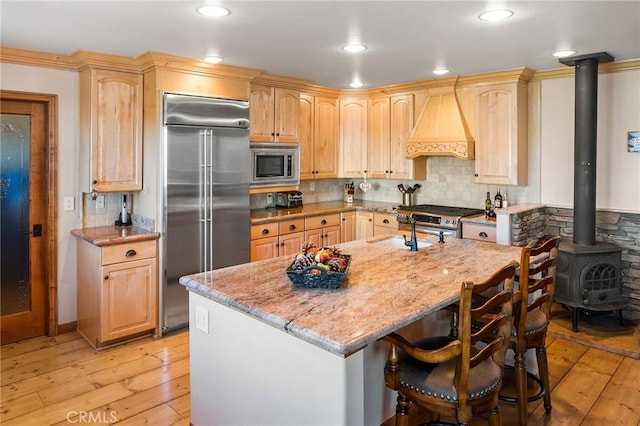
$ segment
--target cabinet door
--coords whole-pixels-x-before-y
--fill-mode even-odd
[[[104,281],[102,287],[102,332],[101,341],[107,341],[146,331],[155,328],[156,316],[156,258],[107,265],[102,268]]]
[[[355,239],[355,210],[350,212],[345,212],[341,213],[341,229],[340,242],[347,242],[351,241]]]
[[[278,256],[278,244],[279,244],[277,235],[272,237],[262,238],[251,241],[251,262],[266,259],[270,259]]]
[[[374,227],[373,232],[374,236],[390,234],[393,234],[397,232],[399,227],[397,220],[397,216],[392,214],[374,213],[373,216],[373,221]]]
[[[337,225],[335,226],[330,226],[323,228],[322,243],[323,246],[331,247],[332,246],[340,243],[341,226]]]
[[[368,160],[367,164],[368,174],[371,178],[380,178],[382,179],[391,177],[390,162],[390,102],[388,97],[370,99],[368,103],[368,131],[367,135],[368,143],[367,148]]]
[[[91,112],[90,123],[81,124],[90,128],[91,158],[81,161],[90,161],[91,169],[89,178],[92,190],[103,192],[137,191],[142,189],[142,76],[137,74],[104,70],[88,70],[91,89],[90,104],[89,108]]]
[[[394,179],[425,179],[425,173],[414,174],[414,161],[425,161],[425,159],[417,160],[407,159],[405,155],[405,146],[413,128],[414,114],[414,102],[413,95],[399,95],[390,97],[390,143],[389,148],[390,158],[389,168],[393,173],[390,177]]]
[[[476,100],[476,117],[475,174],[477,183],[512,185],[522,185],[527,183],[527,98],[526,85],[519,83],[505,83],[486,86],[482,86],[478,88]]]
[[[300,100],[300,93],[295,90],[275,88],[274,115],[274,119],[275,141],[279,142],[298,143],[298,133]]]
[[[250,140],[255,141],[270,142],[274,140],[274,88],[266,86],[256,85],[251,85],[250,92]]]
[[[289,235],[279,237],[279,249],[278,254],[279,256],[292,255],[299,253],[301,249],[304,242],[305,232],[296,232],[298,233],[287,234]]]
[[[337,170],[338,158],[338,124],[339,116],[337,99],[333,98],[322,98],[316,97],[314,105],[314,178],[321,179],[336,178],[338,174]]]
[[[311,242],[312,243],[317,247],[323,247],[323,231],[322,227],[317,229],[305,230],[305,236],[304,240],[307,242]]]
[[[349,177],[362,178],[367,171],[367,103],[366,99],[340,99],[340,146],[341,152],[340,177]]]
[[[372,237],[374,228],[373,225],[373,212],[356,211],[356,239],[366,239]]]
[[[298,131],[299,135],[300,155],[300,180],[306,180],[312,179],[314,174],[314,137],[313,133],[314,113],[314,97],[306,94],[300,94],[299,126]]]

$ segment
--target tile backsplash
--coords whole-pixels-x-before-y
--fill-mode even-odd
[[[417,182],[423,186],[415,192],[414,204],[434,204],[452,206],[476,208],[484,208],[484,201],[488,191],[493,199],[499,188],[510,204],[529,202],[529,188],[525,186],[505,186],[478,184],[474,182],[475,160],[462,160],[451,157],[441,157],[433,156],[421,161],[427,161],[427,180],[366,179],[371,185],[371,189],[365,193],[360,190],[359,185],[364,178],[352,179],[332,179],[301,182],[299,189],[304,195],[304,203],[313,203],[327,201],[342,200],[344,184],[353,181],[356,189],[354,199],[395,203],[402,204],[402,196],[397,187],[400,183],[411,186]],[[251,208],[255,209],[267,207],[266,194],[251,195]]]
[[[121,211],[122,193],[101,193],[97,195],[104,197],[104,206],[99,208],[97,200],[93,200],[90,193],[82,193],[82,228],[106,226],[114,225],[115,221],[119,219],[119,215]],[[153,219],[135,214],[131,214],[133,201],[130,193],[127,193],[127,209],[131,215],[131,219],[134,226],[153,231],[156,225]]]

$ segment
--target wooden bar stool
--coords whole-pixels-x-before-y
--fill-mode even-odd
[[[459,306],[459,320],[457,338],[446,336],[427,338],[412,343],[395,333],[382,338],[391,344],[389,355],[385,368],[385,382],[388,387],[397,391],[396,425],[408,426],[410,405],[414,403],[437,415],[454,416],[460,425],[467,425],[473,416],[490,412],[490,425],[501,425],[501,417],[498,404],[498,394],[501,386],[505,354],[512,326],[512,294],[517,262],[513,261],[497,271],[485,282],[476,284],[469,282],[462,283]],[[492,289],[501,288],[481,305],[472,307],[473,295]],[[479,331],[472,333],[471,322],[481,320],[485,324]]]
[[[501,395],[500,400],[517,403],[519,419],[519,425],[523,426],[527,425],[527,403],[543,397],[546,413],[551,413],[551,404],[549,378],[545,341],[550,319],[550,312],[555,286],[557,256],[560,237],[552,237],[538,246],[529,245],[523,248],[521,255],[520,268],[516,280],[518,284],[514,296],[514,310],[513,329],[509,345],[514,352],[514,365],[516,384],[516,398]],[[527,372],[525,364],[527,349],[535,349],[539,374],[539,378]],[[541,390],[535,395],[527,396],[527,377],[531,378],[539,384]]]

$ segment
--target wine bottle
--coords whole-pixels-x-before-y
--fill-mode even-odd
[[[495,208],[502,208],[502,196],[499,189],[498,189],[494,199],[495,203]]]
[[[490,192],[487,192],[487,195],[485,201],[485,213],[487,217],[490,217],[491,216],[492,206],[492,201],[490,196]]]

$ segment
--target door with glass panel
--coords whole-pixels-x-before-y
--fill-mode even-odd
[[[1,229],[0,240],[0,328],[1,343],[5,344],[44,334],[46,305],[45,290],[45,252],[47,231],[46,227],[47,173],[47,134],[46,105],[38,102],[2,99],[0,110],[0,225]]]

